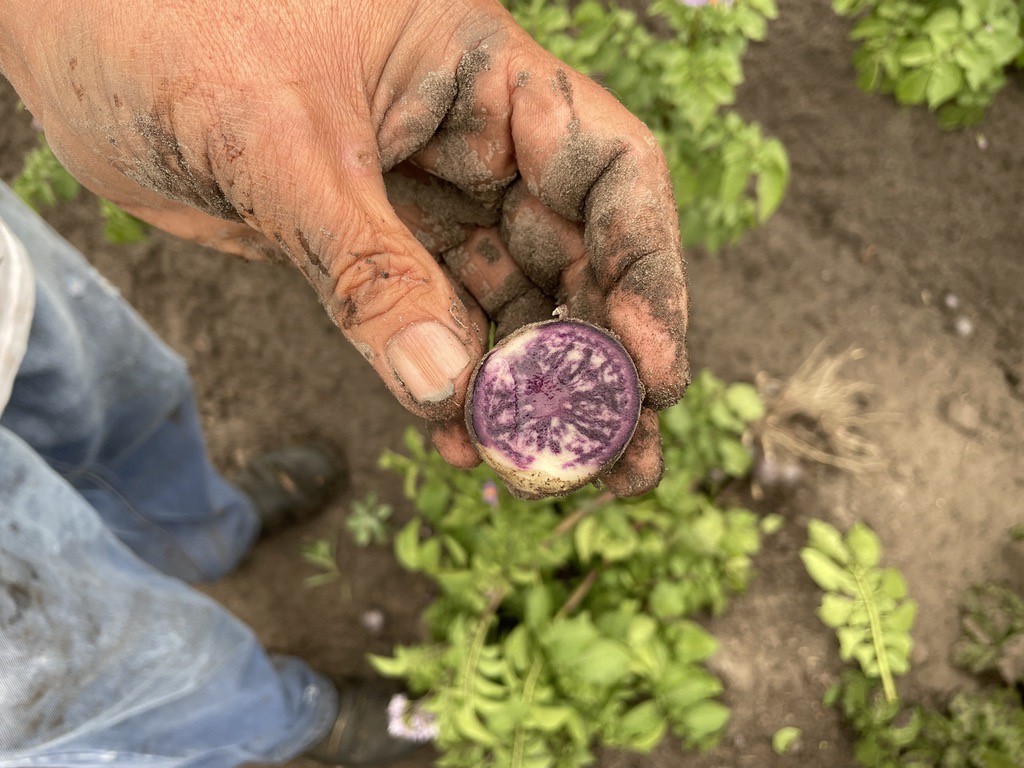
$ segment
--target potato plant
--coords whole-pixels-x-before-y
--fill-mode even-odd
[[[880,568],[881,546],[875,534],[863,524],[857,524],[844,536],[827,523],[811,522],[808,544],[801,554],[810,576],[825,592],[818,617],[836,631],[842,659],[857,663],[844,671],[840,681],[827,692],[824,703],[837,706],[857,733],[856,760],[865,768],[1015,768],[1024,764],[1024,708],[1015,684],[1019,684],[1019,638],[1024,637],[1024,600],[1001,585],[985,584],[973,588],[965,598],[961,620],[962,633],[954,658],[957,664],[976,673],[1000,669],[1006,684],[953,695],[944,708],[936,709],[904,701],[897,692],[896,677],[908,671],[915,603],[907,598],[904,578],[895,568]]]
[[[1007,68],[1024,65],[1024,1],[1011,0],[832,0],[836,13],[859,18],[850,36],[861,44],[854,56],[860,88],[891,94],[902,104],[921,104],[936,112],[941,125],[949,130],[979,123],[993,99],[1006,83]]]
[[[721,491],[729,481],[750,471],[751,458],[741,439],[750,421],[761,416],[761,403],[754,388],[742,384],[727,386],[705,372],[694,381],[685,400],[663,414],[666,478],[653,493],[622,501],[593,487],[559,500],[525,501],[506,492],[486,465],[469,472],[451,469],[414,431],[406,435],[406,455],[385,453],[381,465],[400,474],[417,513],[395,537],[395,551],[400,565],[433,581],[437,599],[424,611],[428,635],[421,644],[395,648],[393,656],[372,658],[379,672],[402,679],[436,720],[440,765],[453,767],[524,766],[567,768],[589,764],[597,745],[647,752],[671,733],[693,748],[714,744],[730,713],[717,697],[723,686],[702,663],[716,648],[715,640],[691,618],[702,611],[719,612],[751,579],[751,556],[759,549],[761,533],[755,514],[724,502]]]

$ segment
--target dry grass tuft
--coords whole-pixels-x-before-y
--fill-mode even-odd
[[[825,355],[822,343],[787,381],[775,380],[762,373],[757,376],[756,383],[765,403],[766,415],[755,428],[753,438],[767,461],[782,465],[803,461],[812,461],[855,473],[883,470],[886,466],[881,451],[864,433],[868,423],[892,419],[891,415],[864,412],[870,390],[865,383],[843,379],[841,372],[843,366],[864,356],[863,350],[851,348],[838,355]]]

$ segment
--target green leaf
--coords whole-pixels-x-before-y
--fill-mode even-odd
[[[862,523],[856,523],[849,530],[846,537],[846,545],[857,564],[866,569],[872,568],[878,563],[881,556],[881,546],[877,535]]]
[[[418,510],[431,520],[436,520],[446,511],[451,498],[451,492],[447,484],[443,479],[432,477],[421,486],[415,499],[415,503]]]
[[[662,581],[657,584],[649,597],[649,603],[651,611],[656,617],[663,618],[677,617],[683,615],[686,609],[686,601],[687,585],[682,585],[669,581]]]
[[[415,571],[419,569],[419,533],[420,523],[417,518],[407,523],[395,538],[395,554],[399,562],[408,570]]]
[[[724,398],[727,405],[739,418],[745,422],[755,421],[764,415],[764,405],[756,388],[750,384],[738,383],[732,385],[726,390]]]
[[[36,209],[55,206],[62,202],[70,201],[77,196],[80,188],[79,184],[55,157],[44,136],[40,134],[38,140],[38,146],[28,152],[24,158],[22,171],[12,183],[13,190],[28,205]]]
[[[99,206],[101,215],[104,220],[104,236],[107,241],[116,244],[130,244],[144,241],[148,236],[149,228],[147,224],[128,213],[106,199],[99,199]]]
[[[749,162],[742,162],[738,158],[726,165],[722,178],[719,194],[723,201],[729,202],[739,198],[750,177],[752,169]]]
[[[678,660],[683,663],[691,663],[703,661],[712,655],[718,647],[718,643],[714,636],[695,623],[687,621],[677,625],[677,634],[674,647]]]
[[[640,614],[630,617],[626,637],[628,644],[633,647],[647,643],[656,637],[658,633],[658,622],[650,616],[645,614]]]
[[[408,427],[404,433],[403,440],[407,450],[414,459],[422,459],[426,456],[426,452],[423,435],[413,427]]]
[[[908,42],[902,45],[898,56],[899,63],[906,67],[918,67],[931,61],[934,57],[935,53],[933,45],[931,41],[927,39],[917,39]]]
[[[504,654],[515,670],[522,674],[527,671],[531,663],[530,652],[530,641],[524,625],[519,625],[511,630],[504,642]]]
[[[730,717],[730,709],[721,703],[716,701],[702,701],[685,712],[682,719],[689,739],[696,741],[703,741],[708,737],[716,734],[724,728]]]
[[[544,706],[534,704],[531,708],[529,716],[526,721],[527,727],[534,728],[544,732],[555,732],[564,727],[572,718],[577,711],[569,705],[555,706]]]
[[[550,619],[553,613],[553,603],[549,587],[543,584],[538,584],[531,588],[527,594],[524,612],[524,622],[527,627],[536,630],[545,625]]]
[[[828,593],[823,596],[821,605],[818,612],[818,616],[823,623],[832,628],[838,628],[846,625],[856,604],[854,599],[832,593]]]
[[[576,525],[573,533],[574,543],[581,562],[585,564],[590,561],[594,553],[597,542],[599,531],[599,526],[596,517],[592,515],[585,518]]]
[[[776,731],[772,738],[772,748],[775,753],[779,755],[787,754],[794,749],[802,733],[800,728],[793,726],[784,726]]]
[[[769,167],[761,170],[758,176],[756,184],[756,192],[758,203],[758,221],[764,222],[777,210],[784,197],[788,182],[788,173],[786,169],[782,169]]]
[[[464,707],[459,709],[454,713],[453,722],[459,733],[471,741],[487,746],[494,746],[498,743],[497,739],[480,721],[475,712],[471,709]]]
[[[964,78],[961,69],[954,63],[947,60],[936,65],[932,72],[927,84],[927,101],[930,108],[934,108],[952,98],[962,90],[965,84]]]
[[[588,613],[583,613],[573,618],[544,623],[541,640],[547,651],[552,663],[562,666],[568,666],[577,662],[580,650],[591,646],[600,636]]]
[[[313,588],[325,585],[336,581],[339,577],[338,573],[330,572],[313,575],[305,578],[303,582],[306,587]]]
[[[923,31],[933,37],[938,37],[948,33],[956,31],[960,28],[960,15],[952,8],[943,8],[932,13],[922,27]]]
[[[916,617],[917,607],[916,603],[912,601],[906,601],[884,617],[884,623],[887,629],[891,632],[897,632],[908,633],[912,628]]]
[[[580,653],[574,665],[577,672],[584,681],[600,686],[608,686],[616,683],[629,676],[629,653],[621,643],[605,639],[600,639],[585,650]]]
[[[717,400],[711,403],[708,409],[708,414],[713,424],[724,431],[733,433],[738,435],[742,433],[745,427],[744,421],[736,415],[723,397],[723,400]]]
[[[626,744],[633,750],[641,752],[649,752],[661,741],[666,729],[666,722],[656,703],[652,701],[645,701],[628,710],[621,718],[618,725],[618,730]]]
[[[856,583],[850,574],[833,560],[817,550],[806,547],[799,552],[806,569],[812,578],[824,591],[839,591],[851,594],[856,594]]]
[[[408,663],[404,660],[399,658],[385,657],[371,654],[366,657],[375,670],[386,677],[399,677],[405,675],[408,670]]]
[[[880,588],[882,594],[895,600],[901,600],[907,595],[907,590],[905,581],[901,573],[896,568],[888,568],[883,571]]]
[[[911,712],[905,724],[901,726],[893,725],[890,726],[888,732],[890,742],[897,748],[904,748],[909,746],[914,743],[921,731],[923,723],[923,718],[919,709],[914,708]]]
[[[813,548],[819,550],[830,558],[841,564],[848,564],[850,560],[850,554],[840,532],[833,526],[820,520],[813,519],[808,524],[809,545]]]
[[[721,441],[718,446],[721,462],[721,468],[729,477],[743,477],[751,469],[753,459],[750,452],[739,440],[727,439]]]
[[[850,627],[845,626],[837,628],[837,637],[840,643],[840,655],[845,661],[853,658],[858,648],[865,645],[873,654],[873,650],[870,641],[870,630],[865,627]]]
[[[929,71],[924,69],[917,69],[907,73],[898,79],[895,89],[895,95],[898,101],[903,104],[919,104],[924,102],[929,84],[931,75]]]
[[[435,574],[438,570],[440,565],[441,549],[441,542],[435,538],[430,538],[423,543],[419,550],[417,558],[417,564],[418,568],[430,574]]]
[[[660,683],[658,690],[658,696],[664,707],[674,715],[679,715],[699,701],[710,699],[720,694],[723,689],[721,681],[705,669],[695,666],[675,666],[670,668]]]

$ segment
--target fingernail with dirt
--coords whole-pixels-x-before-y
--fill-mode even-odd
[[[454,378],[464,370],[470,361],[470,355],[453,331],[436,321],[425,321],[404,329],[391,338],[387,348],[387,356],[393,370],[415,400],[421,403],[438,403],[454,395]]]

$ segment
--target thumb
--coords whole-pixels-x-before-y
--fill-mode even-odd
[[[334,158],[319,157],[312,151],[307,169],[298,169],[297,179],[305,179],[316,194],[302,195],[294,226],[260,227],[304,272],[335,323],[376,371],[398,400],[413,413],[433,421],[459,420],[470,376],[483,351],[486,330],[475,323],[441,267],[400,221],[387,199],[375,140],[338,141]]]

